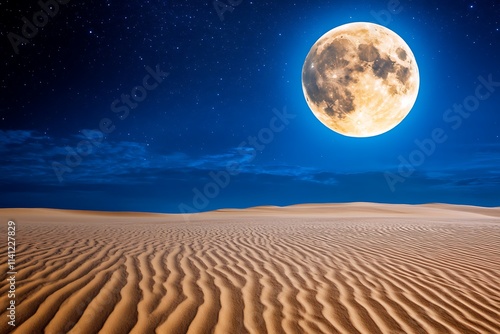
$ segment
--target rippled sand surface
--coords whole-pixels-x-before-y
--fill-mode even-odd
[[[6,236],[7,220],[13,219],[17,225],[16,328],[7,325],[7,281],[0,284],[0,333],[197,333],[496,333],[500,333],[500,210],[460,206],[434,205],[417,206],[354,203],[331,205],[301,205],[283,208],[263,207],[241,210],[225,210],[188,216],[125,213],[121,214],[37,209],[0,209],[1,235]],[[2,241],[0,272],[6,273],[6,242]]]

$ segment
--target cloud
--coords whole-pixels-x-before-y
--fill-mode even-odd
[[[115,176],[138,169],[145,168],[151,162],[147,160],[148,153],[144,144],[125,141],[116,142],[102,141],[96,146],[89,145],[84,148],[74,148],[64,144],[69,141],[64,138],[55,138],[42,135],[35,131],[18,130],[14,131],[0,131],[2,158],[2,163],[0,167],[0,180],[4,183],[27,183],[48,184],[59,183],[51,163],[55,162],[67,166],[69,161],[71,166],[65,176],[72,182],[94,182],[99,183],[111,175]],[[70,155],[77,150],[80,154],[78,159],[76,154]],[[86,138],[77,134],[76,139],[84,139]],[[78,161],[77,167],[74,162]]]
[[[259,160],[256,149],[249,147],[234,147],[221,151],[195,156],[180,152],[161,152],[144,143],[133,141],[99,140],[99,134],[86,129],[70,138],[54,138],[30,130],[0,131],[1,144],[0,183],[3,190],[3,200],[8,199],[8,194],[16,194],[17,200],[23,202],[27,195],[32,197],[34,203],[41,203],[41,198],[61,198],[53,207],[66,201],[65,196],[55,194],[71,194],[77,199],[86,194],[96,199],[93,207],[99,207],[98,199],[104,195],[132,202],[132,195],[151,196],[151,203],[167,196],[175,209],[182,200],[189,201],[193,196],[192,189],[197,187],[201,189],[211,180],[209,174],[226,170],[229,165],[237,164],[239,173],[231,178],[231,186],[222,193],[221,197],[211,203],[212,208],[228,205],[235,197],[257,205],[274,199],[281,204],[311,201],[373,201],[421,203],[426,202],[463,202],[491,205],[499,205],[494,195],[500,188],[500,145],[485,146],[471,152],[470,157],[459,164],[423,165],[402,183],[398,183],[395,192],[391,192],[384,178],[384,169],[351,173],[287,164],[272,164]],[[76,147],[79,142],[91,138],[95,143],[76,165],[70,165],[75,157],[70,152],[86,150]],[[63,182],[59,182],[53,167],[54,162],[69,167],[63,175]],[[123,208],[130,202],[120,202]]]
[[[199,175],[193,171],[207,172],[224,170],[230,165],[237,165],[241,174],[282,176],[307,182],[334,184],[336,180],[325,172],[306,167],[283,165],[259,165],[255,158],[258,152],[252,147],[230,147],[227,151],[199,156],[190,156],[181,152],[159,153],[150,148],[147,144],[133,141],[113,141],[102,138],[101,132],[85,129],[71,139],[45,136],[31,130],[0,131],[2,142],[2,163],[0,167],[0,181],[4,183],[20,183],[59,184],[57,172],[65,184],[137,184],[154,182],[160,178],[169,178],[169,174],[177,176],[188,174]],[[200,182],[203,182],[203,173],[200,173]],[[86,140],[87,144],[77,145]],[[66,145],[73,142],[73,146]]]
[[[0,130],[0,145],[5,146],[13,144],[21,144],[30,139],[41,139],[44,137],[40,136],[36,136],[34,135],[34,131],[28,130]]]
[[[43,135],[33,130],[0,130],[2,158],[3,162],[0,167],[0,180],[5,183],[27,183],[31,182],[51,184],[59,183],[53,167],[53,162],[68,167],[63,176],[64,183],[86,183],[105,184],[122,183],[126,184],[150,182],[173,175],[184,175],[198,171],[216,171],[225,170],[229,165],[236,164],[240,174],[279,176],[294,180],[332,186],[339,184],[339,180],[345,179],[348,174],[302,166],[281,164],[272,165],[261,163],[256,159],[257,151],[251,147],[235,147],[219,152],[197,156],[190,156],[181,152],[159,153],[144,143],[129,141],[113,141],[102,138],[99,132],[91,130],[84,130],[70,138],[55,138]],[[500,161],[500,145],[484,145],[474,151],[474,157],[465,161],[461,164],[427,170],[423,169],[409,177],[422,183],[463,186],[478,185],[482,179],[484,184],[496,183]],[[96,145],[77,148],[77,141],[89,140]],[[66,144],[73,143],[73,147]]]
[[[242,165],[251,163],[255,157],[257,153],[254,148],[246,147],[240,147],[236,148],[231,148],[226,152],[211,154],[204,155],[198,158],[193,158],[189,163],[189,167],[201,169],[219,169],[224,168],[231,164],[237,164]]]
[[[338,175],[332,173],[322,172],[318,172],[314,174],[313,173],[299,177],[299,180],[316,183],[330,186],[338,184],[338,180],[337,179]]]

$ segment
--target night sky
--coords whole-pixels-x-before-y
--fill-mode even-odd
[[[39,14],[41,7],[36,0],[18,1],[1,1],[0,124],[0,206],[168,212],[195,212],[221,208],[318,202],[453,203],[500,207],[500,3],[496,1],[442,1],[428,2],[401,0],[397,6],[387,1],[251,1],[247,0],[195,1],[66,1],[46,9],[51,15]],[[399,34],[412,49],[420,70],[420,91],[413,109],[400,125],[387,133],[371,138],[349,138],[331,131],[317,120],[305,102],[301,84],[301,67],[310,48],[319,37],[340,24],[363,21],[381,24]],[[32,30],[34,20],[43,27]]]

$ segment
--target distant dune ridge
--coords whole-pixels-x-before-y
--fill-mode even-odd
[[[0,333],[120,333],[222,333],[384,333],[500,333],[500,209],[434,204],[416,206],[363,203],[313,204],[284,207],[259,207],[242,210],[224,210],[190,215],[188,221],[180,215],[71,211],[44,209],[0,209],[1,253],[0,272],[7,273],[7,220],[16,221],[16,327],[7,325],[8,285],[4,279],[0,286]]]

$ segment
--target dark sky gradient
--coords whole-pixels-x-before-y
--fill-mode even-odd
[[[116,1],[72,1],[59,5],[59,11],[16,53],[9,40],[9,33],[22,35],[23,16],[33,22],[33,14],[41,9],[36,1],[1,1],[0,126],[0,207],[32,207],[169,212],[187,212],[260,205],[284,205],[309,202],[340,202],[363,201],[398,203],[446,202],[500,207],[500,4],[496,1],[455,1],[423,2],[400,0],[400,12],[387,17],[388,1],[242,1],[220,19],[211,1],[139,1],[127,3]],[[415,106],[403,123],[387,133],[371,138],[348,138],[330,131],[315,118],[304,100],[301,84],[301,66],[311,46],[323,34],[340,24],[362,20],[384,25],[404,38],[414,53],[420,70],[420,92]],[[146,94],[143,101],[124,103],[119,100],[132,92]],[[465,101],[472,112],[446,111]],[[430,144],[433,131],[440,131],[445,142]],[[165,72],[157,81],[148,73],[156,71]],[[483,100],[472,97],[480,84],[479,95]],[[425,149],[419,149],[416,140],[425,143]],[[151,90],[137,88],[145,83]],[[255,144],[249,136],[260,137]],[[494,81],[484,88],[484,81]]]

